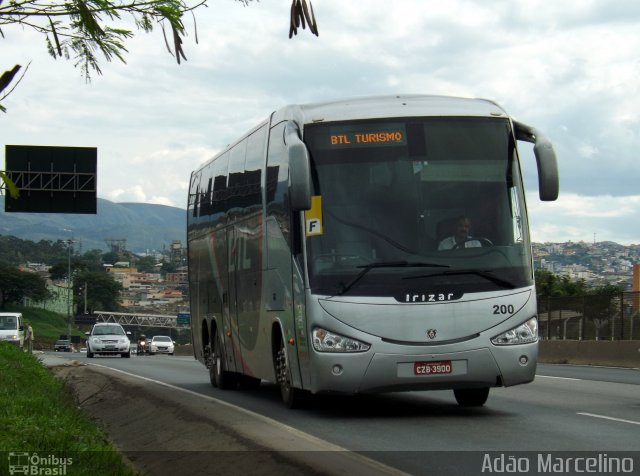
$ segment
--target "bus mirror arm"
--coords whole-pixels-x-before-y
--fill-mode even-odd
[[[514,126],[516,139],[526,141],[534,144],[534,153],[536,158],[539,183],[539,192],[540,200],[545,201],[553,201],[557,199],[559,192],[559,178],[556,155],[552,144],[549,139],[536,129],[519,122],[514,121]]]
[[[294,210],[307,210],[311,208],[311,186],[310,163],[309,154],[305,144],[300,138],[298,126],[291,120],[285,128],[285,140],[287,147],[289,163],[290,185],[290,195],[291,205]]]

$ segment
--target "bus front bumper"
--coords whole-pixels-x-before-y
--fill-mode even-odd
[[[399,353],[368,352],[360,354],[328,354],[314,353],[312,365],[317,369],[311,376],[311,392],[316,393],[332,392],[348,394],[385,392],[509,386],[531,382],[535,376],[538,348],[538,343],[513,346],[495,346],[457,352]]]

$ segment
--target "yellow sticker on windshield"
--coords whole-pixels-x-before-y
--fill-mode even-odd
[[[323,234],[322,213],[322,200],[321,196],[312,196],[311,208],[305,211],[305,232],[306,236],[317,236]]]

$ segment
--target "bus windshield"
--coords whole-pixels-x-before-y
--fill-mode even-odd
[[[453,300],[467,293],[512,289],[534,284],[522,183],[514,138],[508,120],[501,118],[439,118],[394,119],[305,125],[304,138],[310,153],[313,184],[313,206],[305,215],[306,224],[315,219],[315,226],[306,226],[306,253],[310,287],[315,294],[393,297],[402,302],[419,293],[444,293]]]

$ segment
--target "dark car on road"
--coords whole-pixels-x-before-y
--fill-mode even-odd
[[[71,340],[60,339],[55,342],[54,347],[54,351],[59,352],[72,352],[72,345],[70,341]]]

